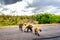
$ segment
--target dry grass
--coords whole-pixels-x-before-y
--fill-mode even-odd
[[[10,26],[0,26],[0,29],[5,28],[14,28],[15,26],[15,28],[19,26],[17,25],[12,25]]]

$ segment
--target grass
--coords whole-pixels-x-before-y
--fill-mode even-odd
[[[3,26],[5,25],[0,25],[0,29],[5,28],[11,28],[18,27],[18,25],[9,25]]]

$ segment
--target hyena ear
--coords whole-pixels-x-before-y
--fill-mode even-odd
[[[40,29],[39,31],[41,32],[43,30]]]

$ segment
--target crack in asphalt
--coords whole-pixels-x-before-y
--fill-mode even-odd
[[[39,38],[35,38],[32,40],[40,40],[51,39],[60,38],[60,36],[53,36],[55,37],[51,37]]]

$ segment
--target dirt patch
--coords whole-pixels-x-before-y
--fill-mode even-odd
[[[39,27],[45,26],[50,27],[55,26],[59,26],[60,24],[31,24],[35,26],[41,26]],[[7,28],[18,28],[20,26],[16,25],[12,25],[14,26],[0,26],[0,29]]]

